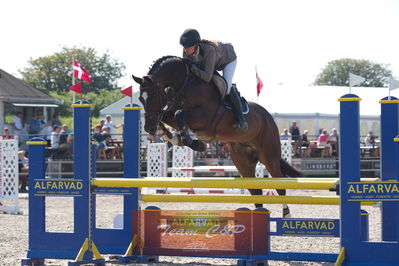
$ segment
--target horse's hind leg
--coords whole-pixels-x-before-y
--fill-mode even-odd
[[[261,146],[259,150],[259,161],[263,164],[264,164],[267,170],[272,177],[284,177],[284,176],[281,170],[281,154],[280,156],[281,151],[280,150],[276,151],[273,152],[269,146],[269,149],[263,145]],[[289,208],[287,204],[283,204],[283,217],[285,218],[289,218],[291,217]],[[284,189],[276,189],[277,193],[281,196],[285,196],[286,194],[286,190]],[[280,147],[278,144],[278,148],[280,149]]]
[[[250,177],[254,178],[255,176],[256,165],[258,161],[257,153],[255,149],[248,145],[244,145],[239,143],[230,143],[230,152],[232,160],[239,172],[241,176],[245,178]],[[251,195],[262,195],[262,189],[248,189]],[[262,204],[256,202],[255,207],[262,207]]]

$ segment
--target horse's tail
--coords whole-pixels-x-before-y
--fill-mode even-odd
[[[304,177],[305,175],[301,172],[297,170],[287,162],[284,159],[280,159],[280,168],[283,175],[283,176],[288,177]]]

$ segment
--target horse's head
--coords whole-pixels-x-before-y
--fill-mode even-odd
[[[164,89],[159,86],[158,82],[153,81],[152,76],[145,76],[142,78],[132,76],[135,81],[140,85],[140,92],[139,101],[143,104],[145,112],[145,123],[144,127],[145,131],[152,135],[155,135],[159,121],[163,112],[163,109],[166,105],[166,97]]]
[[[167,105],[169,100],[173,97],[171,94],[175,94],[178,90],[182,88],[185,82],[187,75],[187,66],[180,57],[172,56],[165,56],[155,61],[149,71],[147,76],[140,78],[133,76],[133,78],[140,86],[140,96],[139,98],[144,107],[145,113],[145,124],[144,128],[149,134],[154,135],[165,111],[164,110]]]

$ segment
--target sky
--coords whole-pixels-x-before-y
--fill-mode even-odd
[[[15,0],[2,2],[1,9],[0,68],[20,78],[19,71],[28,65],[28,60],[51,55],[60,51],[62,47],[94,47],[99,54],[106,52],[126,65],[125,75],[119,82],[120,87],[132,86],[137,90],[139,86],[131,79],[131,75],[142,76],[146,74],[153,61],[165,55],[181,55],[182,49],[179,43],[179,37],[186,28],[196,28],[204,39],[232,42],[239,59],[234,80],[243,96],[252,101],[257,101],[271,112],[306,112],[311,106],[315,112],[336,113],[322,101],[336,102],[337,95],[348,93],[348,88],[332,89],[326,88],[314,91],[307,88],[330,61],[343,58],[364,59],[387,65],[395,77],[399,77],[399,1],[393,0],[301,0],[255,0],[251,1],[217,0],[186,1],[170,0],[111,1],[73,0],[63,1],[45,0]],[[264,86],[259,98],[256,97],[255,65]],[[353,92],[363,97],[362,88],[353,88]],[[391,94],[399,98],[399,89]]]

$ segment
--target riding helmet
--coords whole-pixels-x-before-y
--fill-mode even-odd
[[[194,29],[186,29],[183,33],[180,38],[180,43],[184,48],[188,48],[193,46],[197,44],[200,40],[200,35],[198,31]]]

